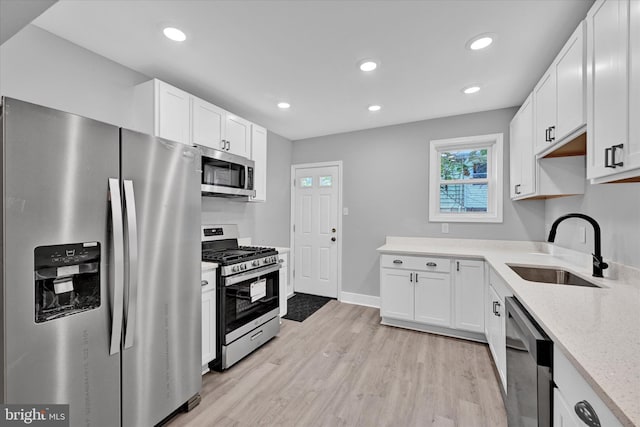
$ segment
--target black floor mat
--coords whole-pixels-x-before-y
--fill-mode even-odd
[[[302,322],[332,299],[332,298],[320,296],[301,293],[297,293],[287,301],[287,313],[283,318],[285,319]]]

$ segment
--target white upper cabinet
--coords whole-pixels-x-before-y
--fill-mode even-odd
[[[514,117],[510,125],[510,190],[511,198],[515,200],[535,198],[545,198],[580,194],[584,194],[585,188],[585,161],[584,156],[574,156],[543,158],[537,159],[533,152],[534,129],[533,127],[534,117],[533,113],[535,104],[532,93],[526,100]]]
[[[251,144],[251,158],[254,162],[254,189],[256,192],[256,196],[249,197],[249,201],[262,202],[266,201],[267,183],[267,130],[254,124],[252,125]]]
[[[191,126],[192,130],[191,139],[192,144],[196,144],[208,147],[214,149],[223,149],[223,144],[222,142],[224,134],[225,116],[226,111],[218,107],[197,97],[191,96]]]
[[[510,126],[510,191],[512,199],[524,197],[534,193],[535,189],[535,182],[534,169],[535,159],[533,147],[534,143],[533,118],[533,96],[531,93],[512,120]]]
[[[638,121],[640,114],[640,2],[625,0],[597,0],[587,15],[587,150],[588,154],[587,175],[595,183],[618,181],[640,181],[640,133]]]
[[[533,93],[535,100],[535,140],[536,152],[541,152],[550,146],[552,142],[552,133],[555,129],[556,125],[556,85],[555,64],[554,62],[535,87]]]
[[[230,113],[226,113],[225,120],[225,139],[227,143],[226,151],[244,157],[249,157],[250,153],[251,131],[251,122],[248,121]]]
[[[134,104],[132,121],[129,127],[139,131],[186,144],[197,144],[210,148],[224,151],[248,158],[251,153],[251,127],[252,123],[225,110],[157,79],[154,79],[134,87]]]
[[[557,127],[553,136],[557,141],[561,141],[575,131],[584,127],[586,123],[585,87],[586,83],[585,74],[585,25],[583,20],[563,48],[558,56],[555,69],[556,77],[557,103],[556,107]]]
[[[155,102],[155,135],[167,139],[179,142],[185,144],[189,144],[190,128],[190,95],[179,89],[155,79],[155,89],[156,93]]]
[[[564,46],[547,71],[535,87],[533,93],[534,100],[535,152],[540,153],[553,151],[552,147],[559,146],[583,133],[586,122],[585,109],[585,23],[581,22]]]

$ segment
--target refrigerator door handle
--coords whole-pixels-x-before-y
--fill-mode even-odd
[[[123,305],[124,277],[124,242],[122,214],[122,204],[119,180],[114,178],[109,178],[109,185],[111,214],[114,252],[114,258],[113,262],[114,268],[114,284],[112,306],[112,320],[110,350],[111,355],[117,354],[120,350],[122,327]]]
[[[124,180],[125,215],[127,220],[128,240],[129,269],[128,282],[128,295],[125,319],[125,341],[124,348],[131,348],[134,343],[136,324],[137,291],[138,283],[138,238],[135,197],[133,181],[129,180]]]

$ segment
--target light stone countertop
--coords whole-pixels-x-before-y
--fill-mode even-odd
[[[589,256],[541,242],[492,241],[487,240],[387,237],[386,244],[377,249],[380,253],[393,254],[478,258],[486,260],[511,288],[513,293],[572,363],[617,418],[626,426],[640,426],[640,270],[630,268],[610,263],[612,272],[605,270],[605,275],[609,274],[617,280],[593,278]],[[527,282],[509,268],[507,264],[562,267],[603,287],[593,288]]]
[[[207,271],[217,269],[218,265],[217,263],[207,262],[201,262],[202,272]]]

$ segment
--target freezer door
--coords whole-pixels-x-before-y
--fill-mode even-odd
[[[2,151],[4,213],[2,275],[3,308],[2,351],[5,355],[2,371],[5,403],[34,404],[69,404],[72,426],[117,426],[120,422],[120,353],[110,355],[111,324],[110,291],[112,248],[108,179],[119,174],[118,128],[92,120],[4,97]]]
[[[122,173],[125,199],[125,243],[130,247],[136,241],[137,260],[130,264],[124,275],[128,278],[125,295],[125,346],[123,350],[123,427],[155,425],[199,392],[201,387],[201,265],[200,225],[201,221],[200,164],[199,152],[195,148],[122,129],[121,134]],[[131,208],[135,205],[136,224],[131,224]]]

